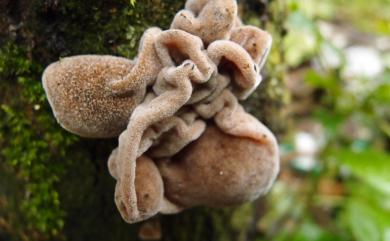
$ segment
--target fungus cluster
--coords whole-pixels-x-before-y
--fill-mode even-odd
[[[118,146],[109,157],[108,166],[110,174],[116,179],[115,202],[124,220],[130,223],[139,222],[159,213],[172,214],[193,206],[202,205],[217,207],[237,204],[255,199],[269,190],[279,170],[278,146],[275,137],[262,123],[245,111],[238,101],[247,98],[261,82],[260,72],[269,51],[272,39],[268,33],[252,26],[243,26],[237,15],[237,4],[235,0],[187,0],[184,10],[177,13],[169,29],[164,31],[156,27],[146,30],[140,42],[139,55],[133,60],[113,56],[85,55],[64,58],[47,67],[43,75],[43,85],[54,114],[60,124],[68,131],[89,138],[103,138],[118,137]]]

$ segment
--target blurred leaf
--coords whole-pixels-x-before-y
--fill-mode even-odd
[[[314,22],[309,18],[300,12],[298,11],[296,11],[291,14],[290,15],[287,21],[287,25],[290,29],[301,30],[310,33],[315,34],[316,32],[316,26]]]
[[[347,116],[337,113],[330,113],[328,110],[324,109],[319,109],[313,112],[313,118],[316,119],[321,122],[321,124],[325,127],[328,138],[331,138],[337,134],[340,126],[345,120]]]
[[[376,218],[375,214],[370,207],[361,202],[355,200],[351,200],[346,207],[346,221],[353,234],[358,241],[380,241],[380,229],[377,222],[376,223]]]
[[[358,240],[386,240],[387,233],[390,228],[390,195],[382,194],[371,187],[360,183],[355,183],[350,186],[351,191],[351,195],[345,207],[344,220],[354,235]]]
[[[235,209],[230,220],[232,228],[238,231],[246,230],[246,228],[250,225],[253,218],[253,214],[254,210],[253,209],[253,205],[250,203],[246,203]]]
[[[341,163],[345,165],[356,175],[360,178],[368,183],[373,187],[383,192],[390,193],[390,155],[386,153],[381,152],[377,150],[367,150],[360,152],[356,152],[349,150],[341,150],[333,152],[333,156],[338,159]]]
[[[307,83],[312,86],[318,88],[323,88],[329,91],[330,93],[332,90],[336,90],[341,87],[339,87],[340,83],[338,79],[337,79],[333,76],[320,74],[314,70],[310,70],[306,72],[305,79],[306,83]]]
[[[339,240],[343,240],[335,234],[328,231],[324,229],[315,223],[308,220],[307,219],[300,227],[300,228],[297,233],[293,236],[292,240],[295,241],[335,241]]]
[[[383,77],[386,78],[388,80],[386,84],[386,82],[376,88],[376,90],[372,93],[373,94],[369,97],[376,101],[382,104],[390,104],[390,74],[388,73]]]
[[[306,60],[314,56],[319,46],[319,35],[316,26],[312,20],[297,11],[290,15],[287,21],[287,28],[289,29],[289,33],[284,39],[284,45],[286,49],[285,56],[287,63],[294,67],[300,64]]]
[[[332,1],[328,1],[306,0],[289,0],[289,7],[290,9],[295,11],[299,11],[311,18],[319,17],[323,18],[327,18],[332,17],[336,8],[335,7],[334,3]]]
[[[369,3],[365,0],[332,0],[334,4],[338,6],[338,16],[336,17],[342,16],[343,21],[347,21],[353,24],[355,28],[357,28],[363,31],[371,33],[375,33],[385,35],[390,33],[390,1],[386,0],[371,0]],[[363,17],[365,16],[371,16],[369,17]]]

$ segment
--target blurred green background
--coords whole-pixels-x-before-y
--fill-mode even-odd
[[[291,0],[286,2],[286,6],[289,10],[286,26],[288,32],[282,43],[287,70],[285,84],[291,95],[287,111],[291,117],[287,133],[282,140],[282,156],[283,168],[279,179],[267,199],[268,207],[263,218],[258,223],[258,227],[264,231],[265,237],[256,240],[329,240],[390,241],[390,59],[390,1],[386,0]]]
[[[178,240],[335,241],[390,241],[390,0],[239,0],[245,23],[261,26],[271,32],[274,37],[274,45],[264,73],[266,77],[259,90],[245,104],[246,108],[272,128],[278,135],[280,141],[282,166],[279,178],[270,193],[260,200],[232,209],[215,210],[207,209],[195,209],[173,217],[162,218],[163,240]],[[116,145],[115,141],[84,140],[64,131],[55,123],[40,84],[40,76],[44,67],[58,57],[87,53],[110,54],[133,57],[140,36],[146,27],[156,25],[167,28],[175,12],[183,6],[183,1],[84,1],[68,0],[16,1],[10,0],[0,4],[0,240],[137,240],[136,231],[120,219],[112,201],[114,181],[109,176],[106,169],[106,159],[111,149]],[[24,16],[35,21],[21,23]],[[15,21],[9,16],[17,16]]]

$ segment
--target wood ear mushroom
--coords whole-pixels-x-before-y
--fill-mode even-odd
[[[268,33],[253,26],[244,26],[237,15],[237,2],[233,0],[188,0],[184,9],[175,16],[170,29],[164,30],[154,27],[146,30],[141,40],[138,56],[133,60],[113,56],[85,55],[64,58],[48,66],[44,72],[42,79],[47,98],[58,121],[66,130],[81,136],[91,138],[118,137],[118,147],[110,154],[107,168],[116,181],[114,201],[123,219],[130,224],[150,218],[158,213],[172,214],[191,207],[201,205],[216,207],[234,205],[253,200],[269,191],[279,171],[278,143],[272,132],[244,109],[238,102],[247,98],[262,81],[260,71],[271,47],[272,39]]]
[[[103,138],[116,137],[125,129],[129,117],[134,109],[142,100],[145,94],[146,88],[140,89],[122,96],[113,96],[109,87],[112,80],[122,78],[131,72],[134,66],[134,62],[130,60],[123,58],[111,56],[89,55],[83,55],[64,58],[48,66],[45,70],[42,79],[47,98],[58,121],[66,130],[81,136],[91,138]]]
[[[264,133],[269,140],[261,142],[245,137],[239,137],[227,134],[222,131],[213,125],[208,127],[200,138],[187,146],[180,152],[169,160],[164,161],[159,164],[159,168],[165,185],[165,195],[172,202],[182,207],[191,207],[200,205],[204,205],[216,207],[235,205],[248,201],[251,201],[266,193],[270,188],[277,175],[279,169],[278,154],[276,143],[272,136],[268,136],[269,133]]]
[[[234,27],[237,15],[237,4],[235,0],[214,0],[210,1],[200,0],[188,0],[184,10],[178,12],[175,17],[171,25],[171,29],[180,29],[200,37],[206,44],[219,39],[227,39],[233,27]]]

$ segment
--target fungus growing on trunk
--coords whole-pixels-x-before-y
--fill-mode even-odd
[[[171,25],[171,29],[180,29],[192,34],[198,36],[207,44],[219,39],[227,39],[229,36],[232,29],[236,23],[237,13],[237,4],[235,0],[214,0],[210,1],[202,0],[188,0],[185,5],[185,9],[177,13]]]
[[[135,108],[143,99],[145,94],[146,88],[120,96],[113,95],[110,88],[110,82],[114,79],[120,79],[130,73],[134,67],[134,62],[130,60],[123,58],[111,56],[89,55],[83,55],[64,58],[48,66],[43,74],[42,80],[46,95],[55,116],[62,127],[71,132],[84,137],[97,138],[116,137],[125,129],[130,115]]]
[[[243,26],[237,15],[237,3],[233,0],[187,0],[186,8],[177,14],[169,30],[164,31],[157,28],[149,28],[142,37],[138,56],[134,61],[111,56],[85,55],[65,58],[49,66],[43,74],[43,83],[49,102],[58,121],[66,129],[81,136],[94,138],[118,137],[119,144],[109,157],[108,165],[110,174],[116,179],[115,202],[124,220],[130,223],[138,222],[160,213],[169,214],[198,205],[219,206],[232,205],[255,199],[269,190],[279,171],[278,147],[274,135],[262,124],[242,108],[238,101],[250,95],[261,81],[260,70],[269,51],[272,40],[269,34],[253,26]]]
[[[167,161],[163,161],[159,163],[159,167],[164,183],[166,197],[172,202],[183,208],[193,207],[199,205],[204,205],[216,207],[235,205],[255,199],[269,190],[278,172],[278,157],[276,141],[270,132],[261,126],[264,131],[263,135],[266,136],[262,142],[249,138],[245,138],[227,134],[214,125],[210,125],[199,139],[190,144],[179,153]]]
[[[272,42],[272,38],[270,34],[256,27],[252,26],[241,26],[243,27],[238,27],[233,30],[231,35],[230,40],[237,43],[243,47],[250,55],[259,68],[260,69],[262,68],[265,62],[267,56],[271,47]]]

